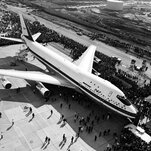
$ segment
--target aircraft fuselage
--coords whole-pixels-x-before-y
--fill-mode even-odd
[[[36,42],[33,42],[29,40],[25,37],[23,37],[23,38],[27,45],[35,56],[41,61],[45,64],[52,68],[69,81],[89,96],[98,102],[99,102],[111,109],[127,117],[134,118],[136,115],[136,111],[133,105],[128,105],[128,106],[122,102],[117,98],[117,95],[124,96],[124,93],[119,89],[108,81],[105,80],[91,73],[84,71],[81,69],[76,65],[63,57],[59,55],[54,51],[52,51],[56,49],[50,45],[49,49]]]

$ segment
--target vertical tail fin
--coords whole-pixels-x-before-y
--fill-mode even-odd
[[[20,18],[21,25],[22,31],[22,35],[27,36],[25,37],[32,41],[34,41],[34,40],[27,25],[27,23],[24,19],[22,14],[19,14]]]

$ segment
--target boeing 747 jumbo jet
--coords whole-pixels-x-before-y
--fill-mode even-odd
[[[71,62],[59,55],[53,51],[55,48],[50,46],[50,50],[37,42],[36,43],[36,39],[41,35],[39,33],[32,36],[28,28],[27,23],[24,19],[22,14],[20,14],[20,19],[22,28],[22,32],[21,39],[17,40],[18,41],[23,41],[34,55],[42,62],[46,65],[58,72],[60,75],[64,77],[64,80],[54,76],[45,73],[34,71],[36,72],[30,71],[24,71],[10,70],[0,69],[0,75],[5,76],[9,76],[14,77],[31,80],[42,82],[55,85],[63,86],[76,89],[80,89],[80,90],[91,98],[100,103],[120,114],[130,118],[135,118],[137,113],[137,110],[127,98],[121,90],[108,81],[101,78],[93,74],[92,73],[92,69],[94,56],[96,48],[96,46],[92,45],[88,47],[88,48],[77,61],[77,63],[75,63]],[[9,39],[8,37],[6,38],[4,37],[0,37],[4,39]]]

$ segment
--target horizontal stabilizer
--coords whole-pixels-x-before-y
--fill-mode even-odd
[[[62,86],[70,88],[75,88],[75,86],[71,84],[67,81],[63,79],[60,78],[60,77],[48,75],[44,73],[36,71],[22,71],[14,70],[0,69],[0,75],[4,76],[8,76],[17,78],[30,80],[35,81],[42,82],[54,85]]]
[[[21,43],[23,43],[22,39],[16,38],[4,37],[1,36],[0,39],[3,39],[13,41]]]

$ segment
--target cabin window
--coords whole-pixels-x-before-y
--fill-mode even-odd
[[[116,97],[124,104],[128,106],[132,105],[131,104],[131,103],[127,98],[123,96],[117,95]]]

